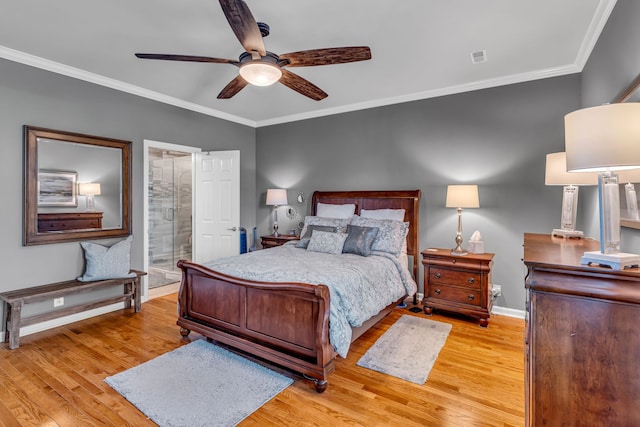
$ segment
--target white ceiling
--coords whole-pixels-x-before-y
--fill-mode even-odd
[[[235,65],[147,60],[135,58],[134,52],[181,54],[237,59],[243,49],[227,23],[217,0],[118,0],[98,1],[76,0],[22,0],[3,2],[0,18],[0,57],[34,66],[181,107],[255,127],[555,76],[581,71],[617,0],[261,0],[245,0],[257,21],[269,23],[271,33],[265,40],[266,49],[277,54],[317,48],[366,45],[372,49],[372,60],[354,63],[289,69],[322,88],[329,96],[321,101],[313,101],[280,84],[267,87],[248,86],[230,100],[217,100],[216,95],[238,74]],[[486,63],[472,64],[471,52],[486,50]]]

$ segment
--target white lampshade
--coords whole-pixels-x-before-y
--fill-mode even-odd
[[[281,78],[282,74],[282,70],[276,65],[261,61],[252,61],[242,65],[240,68],[239,73],[247,82],[257,86],[268,86],[273,84]]]
[[[629,169],[627,170],[622,170],[617,172],[618,177],[618,181],[620,184],[629,183],[640,183],[640,169]]]
[[[266,205],[279,206],[288,205],[287,193],[286,189],[268,189],[266,197]]]
[[[87,196],[91,196],[100,195],[101,193],[101,188],[99,183],[81,183],[79,184],[78,193],[81,195]]]
[[[450,185],[447,187],[446,204],[446,208],[479,208],[478,185]]]
[[[598,185],[598,174],[595,172],[567,172],[566,161],[566,152],[558,152],[556,153],[551,153],[546,155],[545,185]]]
[[[565,140],[567,171],[594,171],[631,169],[640,167],[640,103],[616,103],[578,110],[565,115]]]

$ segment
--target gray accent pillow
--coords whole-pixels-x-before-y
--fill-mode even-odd
[[[355,215],[350,224],[367,227],[375,227],[379,228],[379,232],[372,246],[372,250],[386,252],[399,256],[407,236],[409,223],[392,220],[365,218]]]
[[[309,225],[306,230],[305,234],[300,237],[300,239],[296,245],[297,248],[301,248],[306,249],[308,245],[313,231],[316,230],[336,233],[338,231],[335,226],[313,225]]]
[[[316,216],[306,216],[304,222],[304,226],[300,234],[305,236],[307,228],[311,225],[316,225],[331,226],[336,227],[338,232],[346,232],[346,226],[351,222],[351,218],[331,218]]]
[[[130,249],[133,236],[130,236],[125,239],[109,247],[89,242],[81,242],[80,244],[84,252],[85,262],[85,273],[76,279],[84,282],[120,278],[135,277],[136,273],[130,273]]]
[[[367,257],[371,255],[371,249],[374,241],[379,231],[378,227],[364,227],[352,225],[347,225],[347,232],[348,236],[344,244],[343,253],[351,253]]]
[[[347,237],[347,233],[337,233],[321,231],[312,231],[312,234],[307,250],[316,252],[320,252],[332,254],[341,254],[343,249],[344,244]]]

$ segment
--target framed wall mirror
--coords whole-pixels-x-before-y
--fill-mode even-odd
[[[130,141],[126,141],[24,125],[24,229],[23,242],[25,246],[105,238],[124,237],[131,233],[130,184]]]
[[[640,229],[640,216],[638,215],[636,191],[640,191],[640,169],[624,171],[619,172],[621,211],[621,226],[629,228]],[[638,75],[634,81],[614,100],[614,103],[623,102],[640,102],[640,75]]]

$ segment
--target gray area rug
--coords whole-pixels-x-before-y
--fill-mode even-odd
[[[389,328],[359,360],[357,365],[406,380],[418,384],[424,384],[446,340],[451,329],[450,324],[435,321],[414,316],[404,315]]]
[[[130,369],[105,379],[105,382],[122,395],[148,417],[161,427],[234,426],[291,384],[293,380],[246,359],[236,354],[203,340],[198,340]]]

